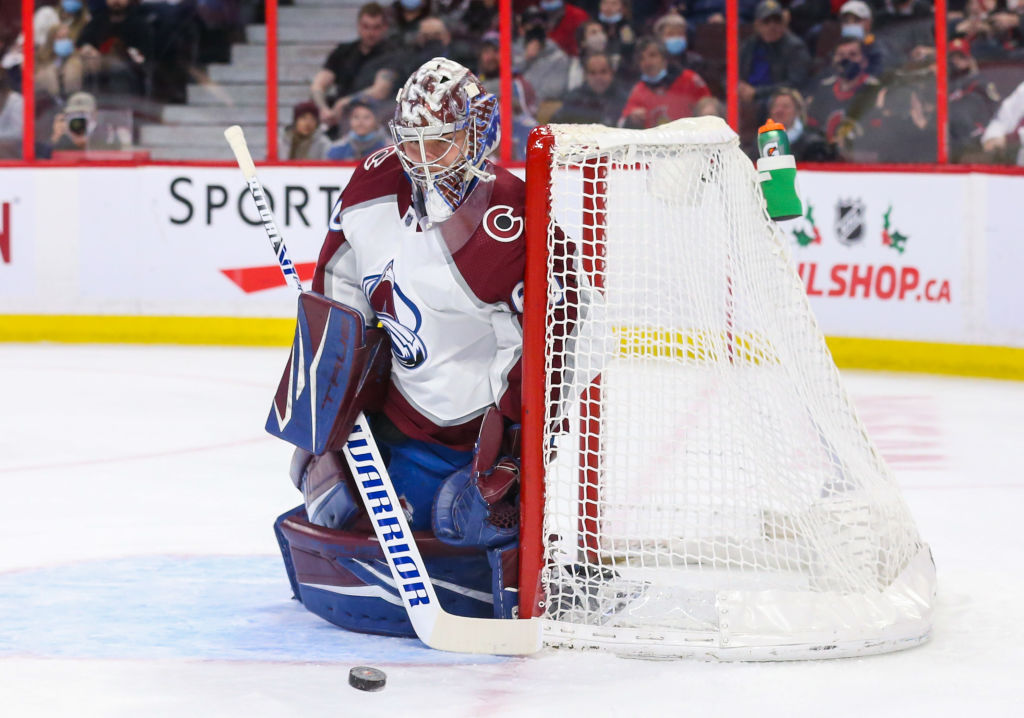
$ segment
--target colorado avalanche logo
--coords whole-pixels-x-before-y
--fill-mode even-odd
[[[368,157],[364,162],[364,169],[369,170],[380,166],[389,156],[395,152],[397,148],[392,145],[379,150]]]
[[[364,293],[384,328],[390,336],[392,353],[402,366],[412,369],[421,366],[427,357],[427,350],[423,341],[417,334],[421,326],[422,316],[416,305],[403,294],[395,281],[392,260],[381,274],[364,277],[362,284]]]
[[[490,237],[500,242],[512,242],[521,236],[524,228],[523,218],[513,215],[513,207],[505,205],[493,205],[484,215],[482,224],[485,231]]]

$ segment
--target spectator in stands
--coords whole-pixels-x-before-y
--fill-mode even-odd
[[[455,40],[466,39],[472,41],[477,39],[478,35],[468,35],[462,23],[462,18],[465,12],[466,6],[465,0],[430,0],[431,16],[440,18]]]
[[[530,131],[538,124],[535,115],[537,107],[536,97],[531,86],[515,69],[512,74],[513,116],[512,132],[513,158],[519,160],[525,159],[525,149]],[[484,35],[479,48],[476,74],[486,91],[501,99],[502,94],[500,70],[501,69],[498,32],[489,32]]]
[[[81,62],[70,62],[76,52],[69,25],[59,24],[50,30],[45,44],[37,49],[35,81],[37,93],[45,93],[54,98],[62,98],[81,90],[82,78],[78,73],[82,68]]]
[[[14,37],[9,46],[0,41],[0,66],[7,70],[10,87],[16,91],[21,91],[22,72],[25,50],[24,33],[16,31],[20,23],[12,27]],[[37,72],[40,52],[46,45],[52,30],[60,24],[60,18],[57,10],[47,4],[36,10],[33,17],[34,46],[36,51]]]
[[[806,46],[802,40],[788,30],[787,15],[777,0],[762,0],[756,7],[754,26],[755,34],[745,40],[740,49],[738,94],[740,101],[746,104],[757,103],[761,106],[778,86],[800,87],[806,80],[810,71],[811,59]]]
[[[194,61],[201,64],[231,62],[231,44],[246,41],[244,26],[248,16],[253,11],[262,8],[263,3],[253,3],[249,0],[182,0],[178,5],[181,9],[181,16],[190,17],[194,13],[198,18],[195,29],[198,35],[193,37],[195,48]]]
[[[618,55],[621,61],[627,68],[632,66],[633,57],[637,36],[631,22],[631,11],[629,0],[600,0],[598,18],[608,38],[607,50],[613,54]]]
[[[715,116],[726,120],[726,108],[724,103],[718,98],[709,95],[700,99],[694,107],[694,117]]]
[[[569,56],[576,56],[579,50],[577,45],[576,32],[577,27],[589,18],[586,11],[574,5],[566,3],[562,0],[540,0],[539,7],[546,17],[546,22],[548,37],[552,40]]]
[[[153,36],[150,28],[134,0],[106,0],[106,5],[97,10],[82,30],[77,41],[78,52],[67,61],[73,65],[68,71],[82,74],[83,86],[115,93],[126,93],[143,94],[146,90],[146,64],[153,51]],[[73,67],[80,62],[82,67]]]
[[[971,45],[974,54],[986,60],[1004,59],[1022,44],[1020,17],[1017,13],[1009,11],[1006,6],[996,0],[968,0],[966,7],[968,16],[954,26],[954,32],[958,35],[964,36]]]
[[[886,68],[886,60],[885,55],[876,37],[872,32],[873,17],[871,9],[864,0],[847,0],[839,9],[839,21],[841,25],[841,38],[847,38],[858,39],[863,43],[864,51],[868,61],[867,72],[879,79]]]
[[[0,67],[0,159],[18,159],[22,157],[22,143],[24,104],[22,96],[11,87],[7,71]]]
[[[501,95],[500,82],[501,56],[500,51],[500,39],[496,30],[484,34],[481,38],[479,47],[475,73],[482,83],[487,91],[497,96]]]
[[[358,39],[335,47],[313,79],[310,90],[311,98],[318,108],[320,122],[332,128],[340,122],[346,104],[359,92],[376,85],[375,90],[390,92],[392,88],[383,87],[387,76],[380,73],[392,60],[390,43],[386,40],[388,24],[384,9],[377,2],[368,2],[360,8],[357,20]],[[397,77],[397,73],[391,72],[391,78]]]
[[[1016,165],[1024,166],[1024,83],[1021,83],[1000,105],[995,115],[986,127],[981,140],[984,151],[990,154],[993,161],[1005,162],[1007,155],[1015,156]]]
[[[540,104],[561,101],[567,90],[570,60],[566,53],[547,35],[544,16],[529,8],[523,14],[519,37],[513,45],[513,65],[535,92]]]
[[[789,29],[803,39],[813,54],[816,49],[816,44],[824,23],[833,19],[836,14],[836,7],[842,4],[843,0],[797,0],[786,4],[789,15]],[[877,0],[870,0],[874,5]]]
[[[469,0],[461,19],[461,25],[468,38],[480,38],[488,32],[498,30],[498,0]]]
[[[421,21],[431,15],[430,0],[395,0],[391,7],[391,13],[393,20],[392,38],[399,46],[406,46],[413,43],[419,30]]]
[[[627,92],[616,79],[611,56],[602,52],[590,52],[585,55],[584,63],[585,77],[584,84],[568,93],[561,106],[550,120],[555,123],[589,124],[591,123],[615,126],[620,118],[627,99]]]
[[[691,69],[704,77],[706,69],[703,59],[699,54],[688,49],[688,25],[686,19],[674,11],[663,16],[656,21],[653,28],[654,36],[664,44],[670,56],[669,67],[678,70]]]
[[[119,131],[112,126],[99,127],[97,105],[95,98],[88,92],[77,92],[70,97],[62,112],[55,116],[52,135],[53,151],[120,150],[131,146],[130,130],[126,133],[123,128]]]
[[[927,0],[893,0],[891,5],[887,3],[885,9],[878,14],[875,23],[875,34],[886,50],[890,67],[900,67],[908,63],[920,65],[925,64],[934,57],[934,21],[932,3]]]
[[[710,95],[707,85],[699,75],[688,69],[678,72],[669,70],[669,55],[663,44],[652,38],[645,38],[637,43],[637,55],[642,77],[632,89],[620,119],[620,126],[635,128],[651,128],[678,118],[692,116],[695,104],[700,98]]]
[[[593,20],[587,20],[577,28],[577,43],[580,49],[580,55],[570,58],[567,85],[567,89],[570,91],[582,86],[585,80],[584,60],[592,53],[602,53],[607,54],[612,64],[613,70],[617,70],[620,66],[618,55],[608,51],[608,38],[600,22]]]
[[[414,44],[401,54],[400,67],[401,76],[407,76],[411,74],[424,63],[435,57],[443,57],[451,59],[465,66],[471,65],[473,61],[472,53],[467,44],[460,41],[453,42],[451,34],[443,21],[436,17],[427,17],[421,20]]]
[[[892,78],[878,91],[867,112],[862,114],[852,106],[847,117],[837,134],[840,150],[845,157],[858,162],[935,162],[937,152],[935,114],[935,74],[915,73]]]
[[[796,89],[785,87],[775,90],[768,103],[768,117],[784,126],[789,140],[792,154],[798,162],[828,162],[838,159],[835,145],[828,143],[823,135],[818,129],[808,126],[803,96]],[[758,155],[755,147],[753,156]]]
[[[378,120],[373,107],[368,103],[358,99],[349,104],[346,111],[350,131],[337,142],[331,145],[327,152],[326,159],[338,161],[353,161],[361,159],[391,144],[391,138]]]
[[[71,39],[76,41],[91,17],[82,0],[61,0],[58,11],[60,22],[68,26]]]
[[[855,122],[859,122],[870,108],[880,87],[877,79],[867,73],[868,62],[860,40],[849,38],[841,40],[834,50],[831,65],[832,73],[819,82],[808,99],[807,118],[808,126],[823,133],[827,142],[835,143],[839,140],[837,133],[849,114]]]
[[[950,155],[952,162],[985,162],[980,140],[988,123],[994,115],[999,105],[1000,96],[994,82],[988,81],[979,70],[978,63],[971,54],[970,46],[964,38],[956,38],[948,46],[949,65],[949,100],[948,104]]]
[[[282,130],[280,139],[281,157],[287,160],[324,160],[331,142],[319,125],[319,109],[313,101],[307,101],[294,105],[293,110],[293,123]]]
[[[686,16],[691,24],[696,26],[706,23],[725,23],[725,0],[688,0],[684,1],[676,0],[670,4],[676,12]],[[749,23],[754,17],[757,0],[739,0],[739,14],[741,23]]]

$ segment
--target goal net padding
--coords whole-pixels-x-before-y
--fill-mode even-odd
[[[606,649],[633,656],[763,660],[863,655],[914,646],[929,637],[935,588],[934,565],[889,469],[865,431],[846,393],[777,226],[768,218],[755,171],[732,130],[718,118],[694,118],[643,131],[590,126],[542,126],[531,135],[527,161],[527,266],[524,320],[524,409],[520,616],[542,618],[547,645]]]

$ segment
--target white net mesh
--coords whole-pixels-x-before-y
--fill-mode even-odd
[[[893,479],[853,410],[779,235],[764,211],[754,169],[723,122],[712,120],[686,120],[649,132],[574,126],[554,126],[548,250],[549,304],[564,310],[547,312],[547,373],[560,401],[547,408],[543,521],[545,610],[549,643],[601,647],[642,655],[698,655],[723,658],[777,658],[861,654],[910,646],[928,637],[934,581],[932,562]]]

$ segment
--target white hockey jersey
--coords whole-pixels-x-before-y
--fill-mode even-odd
[[[361,311],[369,324],[378,319],[390,335],[392,348],[391,385],[383,412],[408,436],[466,450],[472,448],[483,411],[495,404],[510,420],[519,421],[522,342],[521,320],[525,245],[524,219],[525,189],[522,181],[501,168],[491,168],[498,178],[491,183],[480,183],[449,221],[423,229],[413,208],[411,186],[392,147],[371,155],[359,166],[332,211],[328,233],[319,258],[312,289]]]

